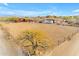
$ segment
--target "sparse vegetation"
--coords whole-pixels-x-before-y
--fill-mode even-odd
[[[19,44],[23,44],[25,45],[23,45],[26,49],[27,47],[26,51],[27,49],[29,53],[27,54],[34,55],[41,55],[36,53],[38,48],[40,49],[42,48],[44,52],[48,47],[48,44],[46,42],[47,39],[44,39],[44,37],[43,33],[42,33],[38,31],[31,31],[33,30],[29,31],[25,30],[27,31],[23,31],[25,32],[21,33],[22,35],[17,39],[19,39],[21,43]],[[24,44],[25,43],[23,42],[28,42],[25,44]],[[43,52],[41,51],[40,51],[38,52]],[[31,52],[30,50],[31,48]],[[40,47],[41,48],[39,48],[39,47]],[[28,48],[29,48],[30,49],[28,49]]]
[[[19,17],[0,17],[0,21],[5,22],[13,22],[17,20],[18,20]]]
[[[69,26],[61,26],[54,24],[43,24],[33,23],[35,24],[23,22],[21,23],[17,22],[19,23],[14,23],[10,22],[12,23],[1,23],[0,25],[6,30],[3,30],[7,32],[8,39],[13,40],[14,40],[15,43],[18,43],[16,44],[22,48],[25,55],[42,55],[49,49],[54,49],[54,48],[67,40],[70,41],[71,40],[71,36],[73,36],[77,28]],[[9,19],[10,20],[14,20],[19,18],[7,18],[7,21]],[[27,18],[26,16],[25,19],[29,20],[28,16]],[[47,16],[51,18],[53,17],[51,16]],[[56,16],[52,16],[55,18],[56,18]]]

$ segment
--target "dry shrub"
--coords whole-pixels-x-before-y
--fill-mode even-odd
[[[19,45],[20,44],[23,46],[24,50],[29,52],[30,55],[41,55],[48,49],[49,45],[48,43],[50,42],[46,41],[49,39],[45,38],[45,34],[43,32],[35,30],[27,30],[23,32],[22,32],[20,36],[18,37],[19,41]]]

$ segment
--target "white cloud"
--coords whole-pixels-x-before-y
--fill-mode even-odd
[[[8,6],[8,3],[2,3],[6,6]]]
[[[75,16],[79,15],[79,9],[76,9],[72,11],[72,15],[76,15]]]
[[[51,11],[46,10],[48,11],[33,11],[21,10],[14,10],[12,11],[16,14],[15,15],[28,16],[37,16],[42,15],[46,15],[51,13]]]
[[[14,15],[19,16],[37,16],[50,15],[56,15],[57,13],[57,11],[48,9],[49,10],[30,10],[32,11],[26,10],[17,10],[9,9],[5,7],[0,7],[0,15],[9,15],[16,16]]]
[[[79,9],[75,9],[77,10],[73,10],[72,12],[79,12]]]

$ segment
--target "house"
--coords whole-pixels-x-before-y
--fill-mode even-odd
[[[23,22],[27,21],[23,18],[19,18],[18,20],[15,20],[15,22]]]
[[[52,19],[45,19],[38,22],[41,23],[48,24],[52,24],[56,21]]]
[[[38,20],[30,19],[19,18],[19,19],[14,22],[21,22],[32,23],[38,23]]]
[[[70,25],[70,22],[66,20],[61,19],[57,19],[55,23],[58,25]]]

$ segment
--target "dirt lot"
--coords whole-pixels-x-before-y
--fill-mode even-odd
[[[12,23],[8,24],[3,24],[4,28],[6,28],[12,35],[12,36],[16,38],[20,33],[21,32],[25,30],[31,30],[40,31],[44,33],[47,37],[49,39],[56,40],[54,41],[66,39],[67,37],[71,35],[77,31],[77,28],[73,27],[70,27],[66,26],[68,27],[64,26],[60,26],[52,24],[36,24],[22,23]]]
[[[57,25],[53,24],[38,24],[34,23],[36,24],[26,23],[12,23],[6,24],[4,23],[2,24],[3,26],[6,30],[7,31],[16,39],[19,35],[22,35],[20,34],[22,31],[29,30],[40,31],[41,32],[45,35],[45,39],[48,39],[48,44],[49,44],[51,48],[53,48],[64,42],[65,40],[69,40],[72,36],[73,35],[78,31],[78,28],[74,27],[66,26]]]

